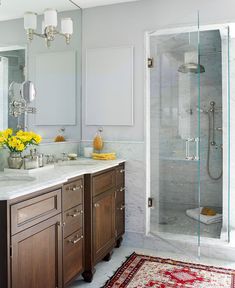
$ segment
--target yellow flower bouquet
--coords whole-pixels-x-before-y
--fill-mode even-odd
[[[9,168],[15,169],[19,169],[21,168],[23,163],[23,159],[21,156],[21,152],[22,152],[30,145],[38,145],[41,141],[41,136],[33,132],[29,131],[23,131],[21,130],[14,133],[12,129],[11,130],[10,128],[3,131],[0,131],[0,148],[3,147],[8,148],[10,152],[10,156],[8,158],[8,162]]]
[[[10,152],[14,152],[18,153],[23,151],[30,145],[38,145],[41,141],[41,136],[33,132],[29,131],[24,131],[20,130],[14,134],[12,129],[7,129],[3,131],[0,131],[0,147],[4,147],[9,148]]]

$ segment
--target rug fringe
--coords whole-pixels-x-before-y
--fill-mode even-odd
[[[129,256],[124,257],[127,259],[121,263],[121,266],[117,267],[119,268],[115,270],[117,271],[114,271],[112,277],[111,275],[107,281],[106,281],[104,285],[99,288],[106,288],[106,287],[109,283],[111,279],[113,276],[114,275],[122,268],[123,264],[125,264],[132,256],[136,254],[136,252],[131,253]]]

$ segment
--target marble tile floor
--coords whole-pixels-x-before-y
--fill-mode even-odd
[[[215,259],[211,259],[202,257],[200,260],[195,260],[195,258],[191,257],[181,254],[176,254],[164,252],[153,250],[122,246],[118,249],[114,249],[114,254],[113,252],[112,259],[108,262],[101,262],[96,265],[96,272],[93,279],[92,283],[87,283],[82,280],[82,277],[80,277],[68,288],[98,288],[102,287],[106,282],[114,273],[121,265],[126,259],[126,257],[134,252],[142,254],[155,256],[165,258],[169,258],[188,262],[199,263],[207,265],[216,266],[235,269],[235,262],[223,261]]]
[[[151,231],[154,233],[157,232],[163,232],[176,234],[187,235],[197,236],[198,232],[198,221],[195,220],[187,216],[185,212],[188,208],[186,205],[179,207],[176,205],[172,208],[160,207],[159,222],[157,217],[151,217],[152,225]],[[207,225],[200,222],[200,235],[203,237],[216,238],[220,238],[220,235],[222,226],[222,222],[219,223],[215,223]],[[217,211],[219,209],[214,209]]]

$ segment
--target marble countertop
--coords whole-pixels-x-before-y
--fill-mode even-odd
[[[67,182],[69,179],[86,174],[91,174],[110,168],[114,167],[121,163],[125,162],[125,159],[107,160],[101,160],[81,159],[81,162],[79,159],[74,161],[68,161],[55,164],[55,167],[50,169],[39,171],[26,176],[16,172],[12,173],[6,172],[0,172],[0,201],[5,200],[9,200],[51,187],[57,185]],[[26,180],[22,181],[21,177],[27,177],[31,180]]]

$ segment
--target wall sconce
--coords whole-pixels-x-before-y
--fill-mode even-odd
[[[45,39],[47,47],[50,47],[51,41],[53,41],[54,40],[56,35],[60,35],[64,37],[65,37],[66,45],[70,43],[71,36],[73,33],[73,22],[71,18],[62,18],[61,21],[61,31],[56,30],[57,24],[57,11],[54,9],[46,9],[44,12],[44,20],[42,23],[42,32],[41,34],[34,31],[37,29],[37,14],[33,12],[26,12],[24,15],[24,27],[27,33],[27,37],[29,41],[33,40],[34,35]]]

